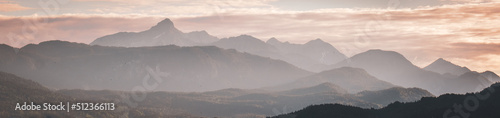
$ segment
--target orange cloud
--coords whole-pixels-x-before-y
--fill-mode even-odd
[[[22,6],[18,4],[6,3],[0,3],[0,12],[5,12],[20,11],[24,10],[33,9],[31,8]]]
[[[401,53],[418,66],[424,66],[441,57],[452,61],[463,66],[471,66],[471,69],[480,71],[487,70],[493,70],[500,74],[500,64],[491,65],[500,61],[499,59],[483,59],[487,57],[499,57],[500,47],[500,35],[499,29],[500,19],[500,3],[484,3],[482,4],[451,5],[414,9],[328,9],[305,11],[289,11],[254,9],[249,11],[241,10],[228,10],[209,15],[182,17],[170,17],[178,29],[185,32],[201,30],[205,30],[211,34],[221,38],[246,34],[252,35],[263,40],[274,37],[282,41],[289,41],[293,43],[303,43],[309,40],[320,38],[330,43],[349,56],[371,49],[393,50]],[[75,42],[88,43],[99,37],[122,31],[144,31],[164,18],[163,16],[142,16],[134,18],[119,14],[112,17],[108,15],[78,15],[49,17],[47,25],[37,28],[36,38],[28,39],[34,43],[49,40],[66,40]],[[31,17],[5,18],[0,17],[0,36],[5,36],[10,32],[22,35],[24,23],[22,19],[27,19]],[[7,39],[0,37],[0,43],[12,44]],[[472,63],[481,59],[481,63]]]

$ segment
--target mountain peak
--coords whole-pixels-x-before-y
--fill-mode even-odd
[[[266,43],[273,44],[277,44],[282,43],[282,42],[278,40],[274,37],[270,38],[270,39],[266,41]]]
[[[491,71],[486,71],[481,73],[480,74],[480,75],[486,78],[492,82],[500,82],[500,77],[495,73]]]
[[[241,35],[236,37],[225,38],[226,40],[230,39],[228,40],[235,40],[244,41],[248,43],[250,42],[257,43],[255,42],[262,43],[266,43],[261,40],[254,37],[250,35],[244,34]]]
[[[247,38],[258,39],[250,35],[244,34],[237,36],[237,38]]]
[[[429,65],[425,67],[424,66],[424,70],[426,70],[436,72],[442,74],[448,73],[451,74],[458,76],[470,71],[468,68],[459,66],[448,61],[442,58],[440,58],[438,59]]]
[[[173,22],[168,18],[165,19],[160,22],[156,24],[158,25],[156,25],[151,28],[152,30],[157,29],[168,29],[175,28]]]
[[[433,62],[434,63],[441,63],[452,64],[454,64],[448,61],[443,59],[444,58],[440,58]]]
[[[208,36],[208,32],[204,31],[206,30],[202,30],[200,31],[195,31],[191,32],[194,33],[207,34]]]
[[[322,44],[330,44],[318,38],[314,40],[312,40],[307,42],[306,45]]]
[[[3,49],[13,49],[13,47],[6,44],[0,44],[0,50]]]
[[[385,58],[392,59],[407,60],[403,55],[397,52],[393,51],[389,51],[378,49],[371,49],[367,51],[359,54],[357,55],[364,55],[368,58],[372,57],[376,56],[374,57]]]

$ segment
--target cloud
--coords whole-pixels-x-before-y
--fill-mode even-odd
[[[66,16],[42,17],[5,17],[7,16],[0,17],[0,37],[1,35],[0,42],[16,47],[21,47],[30,43],[37,43],[50,40],[64,40],[73,42],[88,43],[102,36],[118,32],[132,32],[141,31],[147,29],[163,19],[159,17],[146,17],[124,16],[115,16],[81,15],[64,15]]]
[[[304,11],[283,10],[262,4],[269,1],[261,1],[249,6],[262,6],[262,8],[239,6],[230,7],[232,3],[224,4],[213,1],[221,6],[210,6],[192,9],[196,15],[170,17],[178,29],[185,32],[204,30],[211,34],[221,38],[247,34],[252,35],[263,40],[275,37],[282,41],[288,41],[294,43],[304,43],[313,39],[320,38],[330,43],[349,56],[371,49],[393,50],[401,53],[415,64],[422,67],[441,57],[463,66],[479,71],[490,70],[500,73],[500,65],[490,63],[497,63],[500,58],[489,58],[499,56],[500,42],[500,27],[493,24],[500,24],[500,7],[500,3],[476,3],[425,7],[414,9],[381,9],[373,8],[353,9],[347,8],[319,9]],[[137,15],[123,15],[119,13],[108,13],[117,10],[112,8],[102,9],[100,15],[79,14],[52,16],[54,17],[12,17],[6,16],[0,17],[0,36],[6,36],[10,33],[18,34],[24,42],[33,43],[49,40],[66,40],[76,42],[89,43],[99,37],[122,31],[144,31],[166,17],[162,15],[156,15],[133,13]],[[160,14],[163,10],[170,11],[175,14],[183,14],[191,11],[181,11],[203,3],[194,2],[189,5],[158,9]],[[48,19],[46,24],[31,27],[30,23],[35,19]],[[0,38],[0,42],[10,44],[18,44],[6,37]],[[23,30],[35,28],[36,32],[28,31],[28,35],[24,35]],[[187,4],[180,1],[165,1],[170,3]],[[206,9],[216,9],[215,12]],[[20,43],[17,47],[24,45]],[[130,10],[134,11],[133,6]]]
[[[247,10],[258,9],[272,9],[272,6],[267,4],[269,2],[274,0],[212,0],[188,0],[190,1],[182,0],[119,0],[72,0],[76,2],[83,4],[96,3],[100,4],[93,4],[85,6],[83,10],[89,13],[108,13],[131,14],[161,15],[173,17],[178,16],[196,16],[216,14],[230,10],[239,10],[243,9]]]
[[[32,9],[32,8],[19,5],[9,1],[0,1],[0,12],[6,12],[19,11]]]

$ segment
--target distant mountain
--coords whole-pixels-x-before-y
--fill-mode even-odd
[[[31,80],[24,79],[8,73],[0,72],[0,112],[0,116],[10,118],[25,117],[50,118],[73,117],[122,117],[124,116],[137,118],[160,117],[194,118],[197,117],[185,113],[180,110],[152,109],[152,105],[148,108],[142,107],[131,108],[127,106],[126,101],[119,101],[124,92],[97,92],[77,90],[64,90],[67,91],[71,91],[71,94],[65,94],[65,92],[57,91],[55,92]],[[75,111],[71,110],[70,112],[62,111],[23,111],[14,109],[17,103],[23,105],[25,101],[28,106],[32,102],[37,105],[43,105],[43,103],[59,104],[60,101],[66,106],[66,102],[73,103],[114,103],[117,108],[113,111],[97,111],[93,110],[87,111]],[[86,94],[91,93],[93,94]]]
[[[372,76],[362,69],[357,68],[345,67],[333,69],[309,76],[301,78],[293,82],[272,87],[264,88],[265,89],[279,91],[308,87],[319,84],[328,82],[333,83],[345,89],[350,93],[355,93],[367,90],[373,91],[386,89],[391,88],[396,86],[392,84],[378,79]]]
[[[234,49],[238,51],[271,58],[285,61],[303,69],[314,72],[320,72],[328,69],[328,65],[336,63],[348,57],[341,53],[337,49],[328,43],[318,39],[310,41],[305,44],[291,44],[287,42],[281,42],[274,38],[266,42],[249,35],[243,35],[234,37],[224,38],[220,40],[216,37],[209,34],[205,31],[197,31],[186,33],[184,33],[176,28],[170,19],[165,19],[149,29],[141,32],[121,32],[101,37],[90,43],[90,45],[94,45],[120,47],[133,47],[156,46],[174,45],[181,46],[211,46],[211,45],[226,49]]]
[[[198,44],[207,44],[215,42],[219,40],[218,38],[209,34],[205,31],[204,30],[202,31],[196,31],[190,32],[185,34],[186,37],[192,41]]]
[[[234,88],[226,88],[228,89],[224,89],[212,91],[203,92],[203,94],[218,96],[232,97],[244,95],[256,92],[254,91],[249,90]]]
[[[244,117],[242,116],[262,117],[272,115],[276,115],[276,109],[280,112],[286,112],[298,110],[312,104],[337,103],[359,106],[365,108],[379,108],[380,106],[374,103],[370,103],[362,101],[349,94],[339,94],[331,92],[327,92],[301,95],[283,94],[260,92],[251,92],[251,90],[233,89],[226,89],[222,90],[199,93],[166,92],[162,91],[156,92],[147,92],[147,97],[143,100],[138,102],[140,108],[148,108],[156,110],[161,110],[174,111],[181,108],[183,112],[204,117]],[[124,99],[120,96],[129,96],[132,92],[107,91],[109,90],[100,91],[90,90],[60,90],[58,93],[71,96],[80,97],[86,99],[90,99],[94,98],[99,99],[115,99],[119,100]]]
[[[363,91],[356,94],[359,98],[365,101],[374,103],[378,103],[384,105],[384,106],[396,101],[403,102],[413,102],[419,100],[424,97],[435,97],[431,93],[426,90],[418,88],[411,88],[393,87],[393,88],[377,91]]]
[[[500,82],[500,77],[498,75],[491,71],[486,71],[482,73],[479,74],[482,76],[488,79],[489,81],[494,82]]]
[[[479,73],[477,72],[471,71],[473,72],[468,72],[463,74],[456,78],[449,80],[449,82],[445,82],[446,86],[450,86],[442,88],[444,92],[445,91],[451,91],[457,93],[472,92],[476,92],[481,90],[494,83],[487,78],[486,78]]]
[[[444,58],[439,58],[439,59],[435,61],[429,65],[423,68],[425,70],[436,72],[442,74],[447,74],[445,73],[451,74],[457,76],[459,76],[467,72],[468,72],[472,71],[470,70],[466,67],[461,67],[448,61],[443,59]]]
[[[264,42],[252,36],[248,35],[239,35],[241,36],[225,38],[213,43],[212,45],[222,48],[227,49],[235,49],[241,52],[245,52],[265,57],[273,57],[276,55],[278,55],[278,51],[274,46],[268,45]]]
[[[67,117],[84,116],[80,114],[86,114],[96,117],[96,115],[91,115],[87,113],[78,112],[78,113],[57,114],[57,111],[37,111],[25,112],[18,110],[14,110],[17,104],[23,105],[25,101],[29,106],[32,102],[35,104],[40,105],[46,103],[58,104],[58,101],[71,102],[74,98],[57,94],[37,83],[31,80],[24,79],[8,73],[0,72],[0,112],[1,117],[63,117]],[[116,114],[112,115],[116,117]]]
[[[444,58],[439,58],[439,59],[422,69],[435,72],[446,75],[446,74],[450,74],[457,77],[472,71],[470,70],[466,67],[461,67],[448,61],[443,59]],[[492,82],[500,82],[500,78],[498,75],[491,71],[486,71],[478,75],[483,76],[479,78],[485,78]],[[478,74],[476,71],[472,73]],[[492,84],[490,83],[486,83],[487,85]]]
[[[485,84],[478,84],[478,82],[468,83],[470,81],[481,81],[476,78],[461,78],[454,76],[448,76],[442,75],[438,73],[425,70],[418,67],[414,65],[409,61],[402,55],[398,53],[393,51],[371,50],[355,55],[350,58],[336,64],[330,68],[349,67],[361,68],[365,70],[371,75],[377,78],[391,83],[397,85],[404,87],[415,87],[422,88],[429,91],[435,95],[440,95],[446,93],[460,93],[473,92],[479,89],[474,88],[476,87],[480,89],[487,87]],[[454,89],[457,87],[455,85],[465,85],[470,86],[475,86],[473,87],[465,87],[466,89]]]
[[[327,82],[320,84],[315,86],[303,88],[299,88],[285,91],[279,92],[279,94],[294,95],[305,95],[309,94],[326,93],[344,94],[347,94],[347,90],[344,89],[337,85]]]
[[[22,77],[32,79],[44,85],[55,88],[64,89],[91,89],[98,90],[102,89],[119,90],[130,90],[135,86],[146,86],[140,83],[147,80],[152,87],[148,86],[150,89],[166,91],[206,91],[217,90],[225,88],[257,88],[279,84],[293,81],[296,78],[303,77],[312,74],[283,61],[257,56],[232,50],[221,49],[213,46],[189,47],[168,46],[146,47],[129,48],[119,47],[113,47],[91,46],[84,44],[73,43],[61,41],[47,41],[37,45],[33,44],[28,45],[20,49],[18,53],[14,55],[10,54],[5,59],[0,61],[0,70],[13,73]],[[5,49],[7,53],[13,53],[12,47]]]
[[[112,46],[121,47],[136,47],[151,46],[155,46],[172,45],[172,44],[180,46],[192,46],[205,44],[217,41],[219,39],[210,35],[204,31],[197,31],[188,33],[184,33],[179,30],[175,28],[173,22],[169,19],[165,19],[156,25],[147,30],[140,32],[121,32],[114,34],[101,37],[97,39],[90,43],[90,45]]]
[[[295,111],[310,105],[317,104],[336,103],[361,107],[364,108],[381,108],[387,104],[378,103],[378,98],[383,98],[386,94],[368,94],[364,96],[353,94],[348,94],[345,90],[334,84],[330,83],[323,83],[318,85],[302,88],[277,92],[271,92],[240,89],[224,89],[215,91],[201,92],[203,93],[193,92],[186,93],[182,92],[166,92],[162,91],[156,92],[146,92],[147,97],[137,103],[140,104],[138,108],[143,109],[154,108],[154,110],[163,110],[170,111],[165,114],[182,109],[182,113],[194,114],[192,115],[207,117],[260,117]],[[114,91],[104,90],[99,91],[93,90],[59,90],[57,93],[70,96],[79,97],[83,99],[114,100],[123,100],[125,96],[130,96],[133,92]],[[413,88],[407,89],[400,88],[398,93],[392,93],[388,90],[384,90],[366,93],[389,93],[393,96],[386,96],[389,97],[399,96],[396,98],[417,98],[418,92],[414,92]],[[415,101],[412,99],[401,99],[404,102]],[[389,98],[381,102],[393,100]],[[415,93],[406,93],[412,91]]]
[[[304,44],[292,44],[288,42],[281,42],[275,38],[270,38],[266,43],[275,47],[279,50],[282,56],[280,59],[284,60],[307,70],[315,72],[320,72],[326,70],[328,65],[334,64],[343,60],[347,58],[344,54],[340,53],[337,49],[330,44],[319,39],[312,40]]]
[[[300,118],[334,118],[338,117],[347,118],[434,118],[442,117],[449,118],[458,118],[464,116],[472,118],[496,118],[500,117],[499,107],[500,103],[498,101],[500,98],[500,84],[496,83],[478,93],[461,95],[451,94],[442,95],[436,98],[432,97],[424,98],[416,102],[403,103],[397,102],[391,104],[381,109],[365,109],[357,107],[335,104],[327,104],[310,106],[298,111],[283,115],[275,116],[271,118],[285,118],[289,117]]]

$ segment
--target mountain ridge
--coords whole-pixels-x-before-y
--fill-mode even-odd
[[[425,70],[436,72],[442,74],[447,74],[445,73],[451,74],[457,76],[459,76],[467,72],[468,72],[472,71],[466,67],[461,67],[457,65],[452,63],[449,61],[442,59],[444,58],[440,58],[438,59],[429,65],[423,68]]]
[[[496,100],[500,99],[500,94],[496,91],[500,91],[500,83],[496,83],[487,88],[486,88],[479,92],[463,94],[449,94],[441,95],[438,97],[425,97],[415,102],[409,102],[405,103],[401,102],[394,102],[383,108],[379,109],[368,109],[350,106],[349,105],[331,104],[312,105],[305,108],[304,109],[286,114],[274,116],[270,118],[283,118],[287,117],[302,118],[310,118],[308,117],[323,118],[339,117],[348,118],[376,118],[380,117],[387,118],[420,118],[443,117],[460,117],[461,115],[457,112],[453,112],[453,109],[464,110],[461,114],[467,112],[467,116],[474,118],[496,118],[500,116],[499,110],[498,106],[500,103]],[[455,107],[457,106],[462,106],[471,99],[475,101],[474,109],[470,110]],[[482,95],[489,95],[486,97]],[[482,96],[480,98],[475,96]]]
[[[164,81],[170,81],[164,86],[159,86],[158,89],[174,91],[178,90],[182,91],[213,90],[224,88],[242,87],[243,88],[256,88],[294,80],[294,78],[310,74],[310,72],[303,70],[283,61],[239,52],[233,49],[223,49],[213,46],[180,47],[173,45],[149,47],[134,47],[130,48],[120,47],[91,46],[85,44],[62,41],[49,41],[36,44],[30,44],[20,49],[19,53],[0,61],[5,66],[0,66],[0,70],[13,73],[25,78],[33,78],[42,84],[50,87],[61,88],[75,88],[83,89],[87,88],[119,90],[126,90],[126,88],[117,86],[117,84],[133,86],[134,81],[139,81],[149,72],[148,69],[155,70],[162,72],[168,72],[170,76],[166,77]],[[177,86],[189,83],[197,83],[196,86]],[[67,83],[80,83],[76,85],[71,85]],[[8,58],[16,58],[16,60],[11,60]]]

